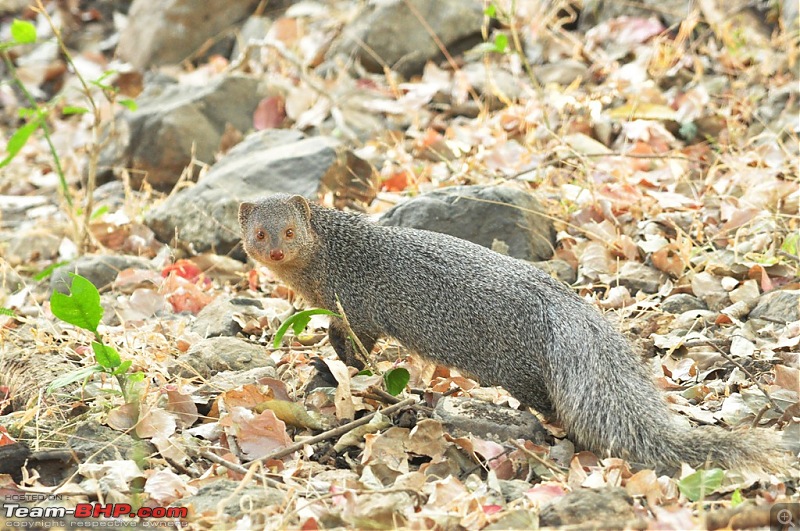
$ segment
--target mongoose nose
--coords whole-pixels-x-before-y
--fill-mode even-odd
[[[279,261],[283,260],[284,256],[284,252],[282,250],[278,249],[272,249],[269,254],[270,258],[274,261]]]

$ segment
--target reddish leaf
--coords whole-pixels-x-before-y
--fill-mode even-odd
[[[253,119],[254,129],[259,130],[278,128],[283,122],[286,117],[284,99],[279,96],[273,96],[262,99],[254,112]]]
[[[165,267],[162,271],[162,277],[166,277],[173,272],[178,276],[193,282],[196,282],[199,277],[202,273],[202,270],[195,264],[189,260],[181,259],[174,263]]]

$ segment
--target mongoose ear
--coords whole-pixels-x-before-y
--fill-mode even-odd
[[[244,202],[239,205],[238,219],[239,223],[243,227],[251,215],[256,206],[254,203]]]
[[[307,221],[311,219],[311,209],[309,204],[306,198],[300,195],[295,195],[289,198],[289,203],[295,205],[305,217]]]

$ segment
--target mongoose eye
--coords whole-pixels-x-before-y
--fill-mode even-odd
[[[258,230],[255,235],[257,240],[264,240],[266,236],[265,232],[262,230]]]
[[[290,228],[286,230],[285,233],[286,238],[290,239],[294,237],[294,230]]]

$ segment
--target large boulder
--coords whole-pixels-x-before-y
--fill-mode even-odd
[[[174,194],[146,215],[145,222],[161,241],[168,242],[177,236],[179,241],[190,245],[195,252],[213,250],[219,253],[229,253],[240,241],[240,230],[238,224],[238,208],[240,203],[278,192],[297,194],[314,199],[321,193],[329,191],[340,197],[369,201],[374,197],[373,172],[371,166],[354,155],[337,140],[325,136],[303,138],[301,133],[285,130],[266,130],[251,135],[219,161],[197,185]],[[235,256],[244,256],[240,251]]]
[[[140,70],[150,66],[179,63],[192,57],[210,38],[218,36],[223,30],[249,16],[258,4],[258,0],[208,0],[201,2],[190,0],[134,0],[130,8],[127,27],[121,32],[117,49],[118,56]]]
[[[368,70],[378,73],[382,72],[384,64],[406,77],[421,73],[425,63],[442,57],[441,51],[431,32],[438,38],[451,55],[458,55],[481,41],[481,28],[484,21],[483,2],[475,0],[390,0],[368,3],[342,31],[341,38],[333,45],[328,57],[340,54],[357,57]]]
[[[227,126],[232,126],[242,132],[252,128],[253,113],[261,98],[257,80],[242,76],[223,76],[208,84],[200,86],[177,84],[154,86],[142,94],[138,101],[138,110],[125,111],[118,115],[114,127],[108,127],[107,137],[108,141],[101,154],[99,166],[102,170],[97,176],[102,183],[114,178],[114,167],[136,170],[131,173],[132,185],[138,189],[143,179],[157,189],[170,190],[178,180],[184,170],[192,161],[192,155],[201,162],[212,164]]]
[[[552,257],[554,246],[554,232],[553,225],[539,201],[532,195],[518,189],[505,186],[456,186],[441,189],[418,196],[387,211],[380,220],[382,225],[410,227],[448,234],[500,251],[517,258],[532,261],[544,260]]]

